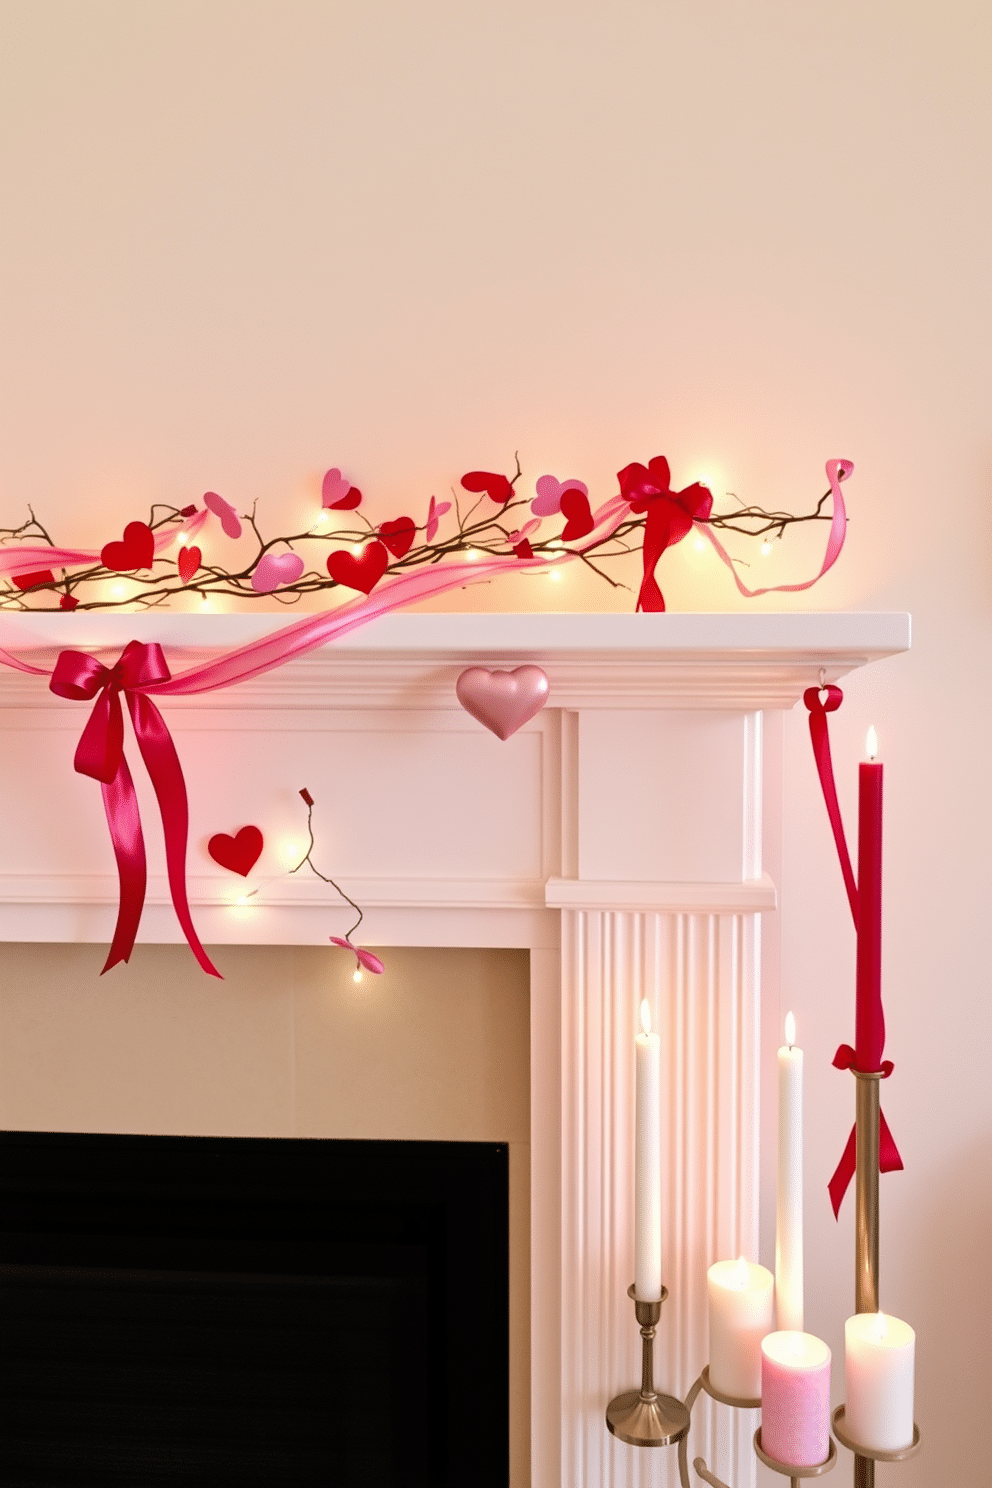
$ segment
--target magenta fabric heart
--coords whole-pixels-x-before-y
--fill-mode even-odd
[[[541,668],[526,664],[510,672],[494,671],[479,667],[472,667],[461,673],[456,683],[456,695],[463,708],[504,742],[542,709],[549,696],[549,680]]]
[[[220,519],[223,532],[229,537],[235,539],[241,536],[242,526],[234,507],[215,492],[206,492],[203,499],[205,506]]]
[[[560,483],[554,475],[547,474],[538,478],[535,489],[537,493],[536,499],[531,504],[531,509],[537,516],[542,517],[557,514],[560,510],[562,495],[569,490],[577,490],[588,497],[588,488],[581,480],[569,479]]]
[[[283,585],[294,582],[299,578],[305,567],[303,559],[293,552],[277,553],[268,552],[262,556],[251,578],[252,588],[258,593],[268,593]]]

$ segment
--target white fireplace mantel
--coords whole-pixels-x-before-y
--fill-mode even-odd
[[[792,708],[806,687],[909,648],[906,614],[753,614],[741,615],[394,615],[236,689],[161,702],[186,772],[190,801],[189,888],[194,917],[204,943],[320,944],[350,924],[323,883],[285,870],[306,832],[299,787],[313,792],[319,859],[365,908],[364,944],[523,946],[531,951],[533,1488],[640,1488],[674,1481],[665,1452],[644,1464],[606,1434],[602,1413],[609,1397],[638,1378],[636,1334],[626,1292],[632,1271],[631,1190],[633,1040],[637,1003],[646,995],[668,1052],[662,1110],[666,1172],[665,1280],[672,1294],[659,1337],[656,1376],[683,1395],[705,1358],[705,1268],[713,1258],[757,1250],[760,1004],[776,965],[761,918],[776,905],[775,824],[762,816],[779,764],[766,745],[765,714]],[[72,773],[72,756],[89,707],[53,697],[42,680],[0,668],[4,772],[0,779],[0,939],[46,941],[109,940],[117,883],[97,784]],[[115,655],[132,638],[162,642],[173,671],[288,624],[286,616],[94,615],[0,616],[0,646],[48,666],[63,646]],[[457,706],[454,681],[466,665],[506,667],[539,663],[551,681],[549,706],[505,744],[495,739]],[[141,937],[162,943],[181,938],[167,894],[155,802],[138,761],[134,770],[149,852],[149,891]],[[267,839],[247,906],[236,903],[247,887],[208,859],[206,838],[254,822]],[[715,1472],[741,1485],[753,1481],[750,1425],[742,1418],[723,1438],[699,1440]]]

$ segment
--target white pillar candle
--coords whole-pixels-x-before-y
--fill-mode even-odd
[[[862,1313],[849,1318],[845,1325],[845,1430],[851,1439],[872,1450],[899,1451],[911,1445],[914,1437],[914,1391],[915,1331],[902,1320],[882,1313]]]
[[[636,1037],[635,1188],[635,1287],[637,1298],[646,1301],[660,1300],[662,1286],[661,1199],[660,1038],[651,1029],[650,1007],[644,998],[640,1010],[642,1031]]]
[[[774,1280],[767,1268],[747,1262],[742,1258],[736,1261],[720,1261],[711,1266],[707,1272],[709,1308],[709,1381],[721,1394],[738,1399],[759,1399],[761,1391],[761,1341],[773,1328],[774,1298]]]
[[[785,1019],[786,1044],[778,1049],[778,1141],[775,1278],[777,1329],[802,1333],[804,1325],[803,1224],[803,1050],[795,1046],[795,1022],[791,1011]]]
[[[788,1330],[771,1333],[761,1343],[762,1365],[761,1407],[762,1411],[761,1444],[767,1455],[788,1466],[811,1467],[824,1463],[829,1453],[830,1371],[831,1351],[823,1341],[801,1331]]]

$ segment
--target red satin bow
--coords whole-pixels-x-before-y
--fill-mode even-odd
[[[676,493],[671,490],[670,466],[664,457],[653,457],[647,467],[638,463],[631,463],[618,473],[621,494],[630,504],[632,512],[647,512],[642,550],[643,560],[643,575],[636,608],[642,611],[665,611],[665,601],[654,576],[657,563],[666,549],[684,539],[696,520],[706,520],[711,513],[713,501],[711,493],[698,482]]]
[[[97,699],[76,748],[74,770],[101,782],[104,804],[119,874],[120,892],[118,919],[104,972],[122,961],[127,962],[133,949],[144,903],[147,875],[145,850],[136,792],[124,754],[124,729],[120,695],[126,698],[138,747],[154,788],[162,816],[169,884],[177,917],[197,961],[205,972],[220,977],[197,937],[189,911],[185,877],[185,863],[188,828],[188,801],[180,762],[164,719],[144,690],[171,678],[160,645],[130,642],[115,665],[109,668],[87,653],[67,649],[58,656],[49,688],[60,697],[81,701]]]
[[[812,745],[823,794],[839,857],[850,907],[856,930],[858,923],[858,892],[845,835],[837,794],[830,747],[827,714],[838,709],[843,701],[843,691],[834,684],[823,688],[811,687],[804,692],[804,702],[810,714],[809,723]],[[851,1132],[842,1157],[828,1185],[833,1210],[836,1219],[844,1196],[856,1169],[856,1126]],[[880,1110],[879,1149],[879,1168],[881,1172],[903,1170],[903,1163],[883,1113]],[[839,1069],[858,1069],[856,1052],[849,1044],[840,1044],[832,1063]],[[880,1066],[881,1077],[888,1078],[895,1065],[887,1059]]]

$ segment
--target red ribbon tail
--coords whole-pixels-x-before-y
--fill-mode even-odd
[[[839,1211],[845,1194],[856,1169],[856,1127],[852,1127],[843,1155],[828,1185],[828,1189],[835,1218],[839,1218]],[[879,1148],[879,1172],[902,1171],[904,1165],[884,1115],[880,1111]]]
[[[661,556],[669,545],[671,536],[671,525],[668,513],[660,504],[649,505],[646,519],[642,549],[643,573],[636,609],[645,612],[665,611],[665,602],[654,575],[655,568]]]
[[[855,928],[858,922],[858,901],[857,888],[841,815],[833,768],[826,711],[819,697],[819,689],[809,688],[803,696],[809,712],[809,727],[814,756],[825,804],[833,834]],[[839,688],[827,687],[828,702],[834,711],[844,696]]]
[[[138,745],[156,794],[162,818],[169,885],[176,914],[186,939],[198,963],[206,973],[222,979],[201,944],[191,919],[186,886],[186,852],[188,832],[188,801],[182,769],[173,741],[163,718],[153,702],[144,694],[128,692],[127,699]]]
[[[828,1184],[828,1189],[835,1218],[839,1218],[839,1211],[845,1194],[856,1169],[856,1128],[853,1126],[841,1160]]]
[[[890,1131],[883,1112],[880,1111],[880,1172],[900,1171],[904,1169],[903,1161]]]
[[[136,793],[126,760],[122,756],[113,780],[101,786],[108,825],[118,869],[119,885],[119,910],[112,943],[101,975],[120,962],[127,962],[133,949],[144,903],[147,876],[145,850]]]

